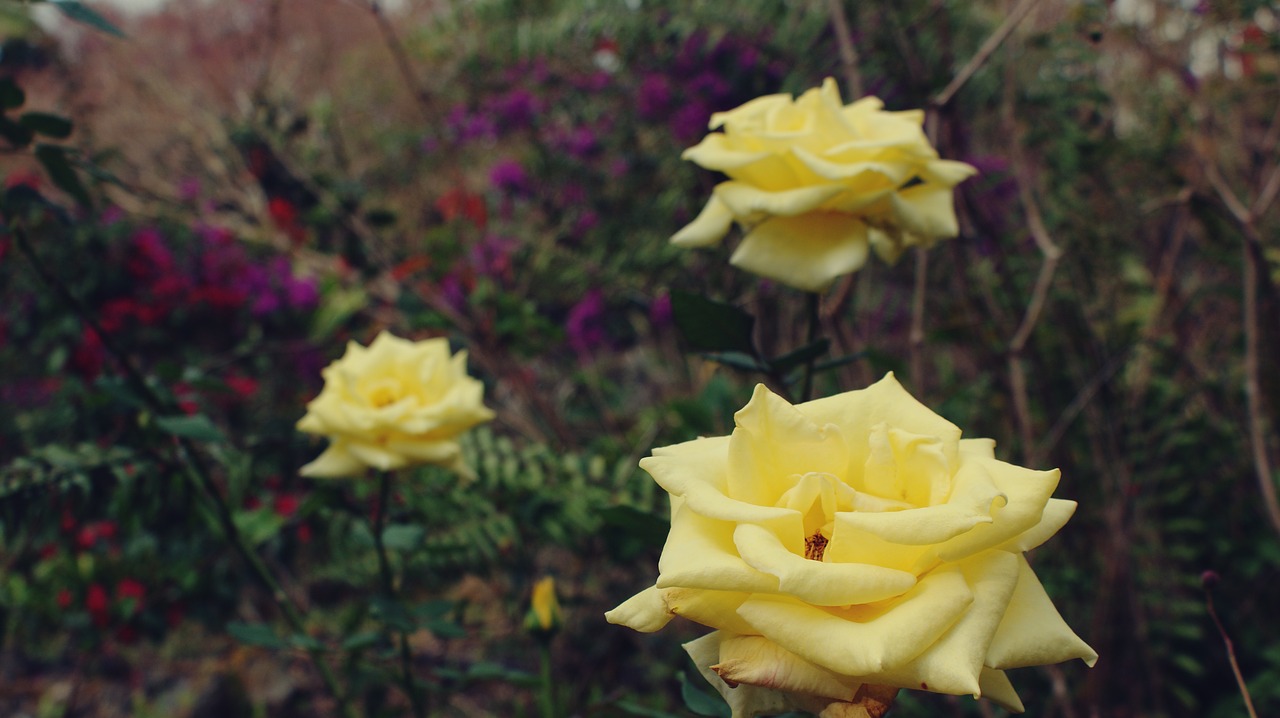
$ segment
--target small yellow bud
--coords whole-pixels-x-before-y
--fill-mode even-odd
[[[525,619],[525,628],[533,633],[552,634],[559,629],[562,621],[561,610],[556,596],[554,578],[545,576],[534,585],[529,610]]]

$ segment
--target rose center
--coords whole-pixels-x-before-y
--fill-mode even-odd
[[[822,562],[828,540],[821,532],[817,532],[807,538],[805,542],[805,558],[811,560]]]

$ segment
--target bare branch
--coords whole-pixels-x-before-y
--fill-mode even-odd
[[[1020,0],[1019,4],[1011,11],[1004,21],[987,39],[971,59],[956,75],[943,91],[930,102],[936,109],[948,104],[954,96],[981,67],[1035,6],[1038,0]]]
[[[858,66],[858,57],[855,46],[852,41],[850,29],[843,5],[843,0],[827,0],[832,23],[836,36],[846,81],[846,86],[851,97],[858,98],[864,94],[863,84]]]

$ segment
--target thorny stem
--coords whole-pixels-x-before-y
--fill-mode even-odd
[[[188,477],[212,506],[224,538],[240,556],[267,591],[295,633],[304,633],[306,627],[300,611],[258,555],[246,543],[236,524],[230,508],[222,496],[195,448],[194,442],[184,437],[175,437],[177,452]],[[148,407],[159,416],[173,410],[150,386],[140,372],[97,322],[88,309],[39,259],[22,227],[12,225],[8,228],[39,278],[62,299],[79,319],[92,329]],[[340,713],[347,718],[354,718],[354,713],[324,657],[322,648],[310,648],[308,652],[329,692],[338,703]]]
[[[1216,576],[1206,573],[1204,584],[1207,610],[1224,642],[1230,666],[1237,683],[1248,713],[1251,718],[1258,718],[1247,684],[1242,675],[1235,653],[1233,643],[1218,616],[1213,604],[1212,591],[1212,583],[1216,580]]]
[[[386,550],[383,536],[389,505],[392,474],[385,471],[381,472],[377,512],[373,519],[373,536],[378,557],[384,594],[388,600],[395,601],[398,596],[395,585],[394,577]],[[412,656],[406,632],[402,630],[397,630],[401,667],[400,683],[410,701],[413,713],[418,718],[425,718],[426,712],[423,699],[414,683],[412,671]]]

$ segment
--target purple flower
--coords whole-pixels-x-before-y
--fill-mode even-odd
[[[684,105],[672,115],[669,125],[672,132],[678,140],[684,143],[690,143],[696,140],[706,133],[711,112],[700,102],[695,101]]]
[[[308,311],[316,307],[319,301],[319,293],[314,279],[308,278],[297,278],[289,277],[284,284],[284,293],[287,304],[291,307],[303,311]]]
[[[525,194],[528,190],[528,177],[522,165],[517,161],[510,159],[502,159],[491,168],[489,178],[492,185],[499,190],[512,194]]]
[[[590,157],[596,150],[598,146],[598,139],[589,127],[577,127],[566,138],[566,149],[569,154],[577,159],[584,160]]]
[[[586,210],[578,218],[571,233],[574,238],[580,238],[593,229],[599,224],[599,216],[594,210]]]
[[[649,319],[652,326],[656,328],[662,328],[670,325],[673,317],[671,301],[669,293],[664,293],[658,296],[650,303],[649,310]]]
[[[567,317],[565,327],[570,347],[578,354],[580,359],[585,361],[595,349],[603,344],[606,338],[603,322],[605,307],[603,296],[599,289],[592,289],[578,302],[572,306]]]
[[[652,120],[665,115],[672,100],[672,90],[670,82],[666,77],[656,74],[651,74],[646,76],[642,82],[638,92],[637,107],[641,117]]]
[[[498,116],[504,129],[510,130],[528,126],[542,110],[541,103],[533,94],[522,88],[517,88],[495,99],[492,104],[492,109]]]

